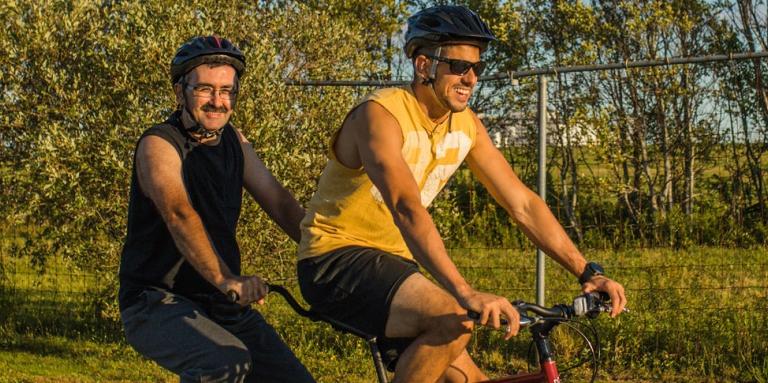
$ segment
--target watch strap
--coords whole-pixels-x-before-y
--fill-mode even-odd
[[[585,267],[584,271],[579,278],[579,283],[583,285],[585,283],[590,280],[593,276],[600,275],[605,275],[602,266],[595,262],[588,262]]]

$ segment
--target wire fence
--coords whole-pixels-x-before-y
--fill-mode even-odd
[[[604,265],[616,279],[623,282],[628,296],[640,297],[646,293],[654,293],[655,301],[639,299],[629,305],[637,307],[657,305],[668,296],[685,297],[689,300],[708,292],[715,295],[708,298],[708,305],[665,307],[653,307],[655,313],[670,313],[684,311],[758,311],[768,309],[768,262],[756,262],[738,263],[727,262],[716,264],[654,264],[629,266],[609,263]],[[0,274],[0,321],[9,317],[8,307],[10,303],[16,315],[24,312],[51,311],[65,315],[76,312],[98,320],[105,309],[103,301],[116,297],[115,284],[115,276],[86,272],[36,271],[21,262],[4,262]],[[510,299],[516,296],[529,296],[536,292],[531,277],[535,272],[535,267],[500,265],[475,265],[458,263],[458,268],[470,279],[477,279],[476,288],[510,295]],[[576,296],[581,288],[568,281],[562,281],[563,275],[556,275],[549,292],[555,296]],[[273,282],[295,287],[297,283],[295,277],[272,278]],[[529,277],[517,280],[515,284],[508,284],[511,275],[521,275]],[[696,275],[698,281],[676,277],[681,275]],[[733,299],[738,294],[746,295],[744,300]],[[658,277],[667,279],[659,283]]]

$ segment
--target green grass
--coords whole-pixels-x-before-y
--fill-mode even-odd
[[[595,322],[600,330],[604,355],[604,376],[632,376],[655,380],[674,380],[676,376],[691,377],[693,381],[766,381],[768,377],[768,314],[768,249],[728,249],[696,248],[689,251],[659,250],[644,250],[590,253],[587,257],[601,262],[612,276],[626,287],[631,312],[613,320],[601,318]],[[534,255],[494,250],[475,250],[472,257],[456,254],[457,263],[464,265],[466,275],[478,288],[503,292],[512,299],[535,300],[533,269],[535,265]],[[567,302],[579,292],[574,278],[548,260],[547,265],[547,304]],[[475,338],[476,358],[490,370],[499,370],[503,367],[493,363],[496,357],[487,353],[489,341],[483,339],[482,332]],[[507,344],[510,354],[524,355],[524,347],[511,342]],[[481,267],[467,269],[473,259]],[[510,270],[525,270],[516,274]]]
[[[0,351],[0,367],[4,372],[0,382],[175,382],[179,379],[152,363],[147,361],[124,344],[74,339],[53,335],[39,335],[29,336],[6,333]]]
[[[609,273],[626,286],[631,311],[615,320],[602,318],[595,321],[602,337],[601,347],[604,357],[600,381],[650,382],[654,381],[687,382],[764,382],[768,380],[768,286],[768,249],[731,249],[697,248],[688,251],[658,250],[637,250],[617,252],[591,252],[587,256],[604,264]],[[104,305],[88,303],[89,291],[96,291],[84,277],[82,286],[66,274],[63,281],[7,273],[11,265],[20,270],[21,265],[6,258],[2,261],[6,272],[2,286],[8,287],[13,277],[16,290],[0,289],[0,366],[3,370],[0,382],[157,382],[176,381],[175,377],[138,355],[123,341],[119,325],[108,307],[95,316],[92,311]],[[296,315],[278,296],[270,297],[267,305],[259,308],[283,336],[314,375],[322,382],[370,382],[375,380],[367,349],[362,341],[352,336],[336,333],[326,324],[311,322]],[[509,250],[453,249],[453,257],[476,288],[500,293],[512,299],[534,300],[534,253]],[[529,338],[525,331],[511,342],[504,342],[494,330],[477,329],[469,348],[478,363],[492,375],[526,369]],[[547,304],[570,301],[579,291],[574,279],[548,260],[547,265]],[[578,339],[564,331],[557,335],[559,353],[578,352]],[[84,293],[64,304],[68,295],[63,293],[53,298],[61,304],[51,304],[49,295],[34,292],[56,288]],[[51,276],[64,270],[50,268]],[[582,381],[582,374],[570,381]],[[568,362],[570,358],[561,358],[561,364]]]

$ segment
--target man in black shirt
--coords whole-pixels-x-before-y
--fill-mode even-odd
[[[146,130],[137,143],[131,186],[127,236],[121,259],[119,303],[127,340],[137,351],[180,376],[182,382],[313,382],[312,377],[262,316],[250,307],[251,303],[263,303],[267,290],[259,276],[241,276],[241,256],[236,239],[236,228],[241,206],[243,186],[273,220],[297,243],[300,238],[299,223],[305,211],[270,173],[241,132],[228,123],[237,100],[239,81],[245,69],[245,57],[230,41],[214,36],[194,37],[179,48],[171,64],[171,79],[179,108],[165,122]],[[225,294],[232,291],[238,294],[238,303],[230,303]]]

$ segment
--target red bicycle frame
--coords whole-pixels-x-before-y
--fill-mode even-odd
[[[556,363],[553,356],[548,337],[553,328],[557,326],[560,322],[555,320],[548,320],[534,325],[530,328],[536,347],[539,359],[539,371],[530,373],[521,373],[500,377],[482,382],[483,383],[560,383],[560,378]]]
[[[520,306],[530,309],[542,316],[529,327],[533,337],[539,361],[539,372],[527,372],[495,378],[480,383],[561,383],[560,377],[549,340],[549,333],[564,320],[573,316],[580,316],[587,315],[591,312],[595,315],[601,311],[609,311],[610,307],[602,305],[598,300],[596,313],[591,307],[594,303],[587,304],[587,309],[578,310],[574,308],[576,301],[574,301],[574,306],[558,305],[550,309],[535,305],[519,302]],[[375,337],[318,313],[307,310],[301,307],[284,287],[273,285],[268,285],[270,292],[276,292],[282,295],[297,313],[314,321],[324,321],[330,324],[336,329],[353,334],[367,341],[376,370],[377,380],[381,383],[388,382],[385,370]],[[585,294],[582,304],[590,301]],[[236,295],[229,298],[236,302]]]
[[[545,361],[541,363],[541,370],[534,373],[522,373],[514,375],[502,377],[482,382],[480,383],[540,383],[544,382],[551,383],[560,383],[559,374],[556,367],[555,362],[550,360],[551,361]]]

